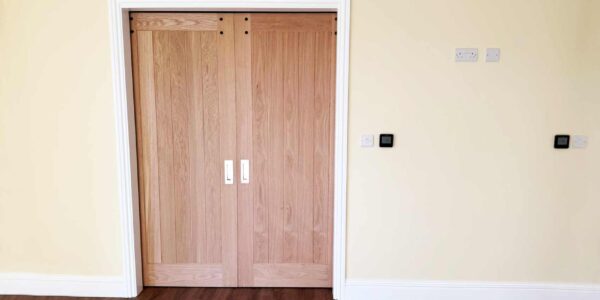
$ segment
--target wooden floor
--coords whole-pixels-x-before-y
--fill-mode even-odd
[[[285,288],[187,288],[157,288],[147,287],[143,291],[136,299],[141,299],[148,300],[152,299],[211,300],[332,300],[332,293],[331,289],[307,289]],[[91,300],[114,299],[116,298],[85,298],[63,297],[55,297],[45,296],[41,297],[27,296],[0,296],[0,300],[68,300],[87,299]]]

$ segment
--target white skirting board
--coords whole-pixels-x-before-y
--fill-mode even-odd
[[[372,280],[351,280],[346,280],[344,292],[341,300],[600,300],[600,285],[556,284],[524,283],[465,282],[419,282]]]
[[[23,295],[58,296],[100,297],[128,297],[126,281],[123,277],[83,276],[59,275],[32,274],[26,273],[0,273],[0,295]]]
[[[389,281],[381,280],[352,280],[346,280],[345,288],[341,300],[484,300],[600,300],[600,285],[520,283],[466,282]],[[0,273],[0,295],[37,295],[60,296],[101,297],[128,297],[126,281],[121,277],[50,275],[19,273]]]

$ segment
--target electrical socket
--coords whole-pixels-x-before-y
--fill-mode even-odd
[[[486,62],[499,62],[500,60],[500,48],[489,48],[487,49],[486,58]]]
[[[477,62],[478,60],[478,49],[476,48],[457,48],[455,54],[455,61],[458,62]]]

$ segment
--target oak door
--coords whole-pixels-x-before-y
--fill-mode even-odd
[[[240,286],[271,287],[331,287],[332,267],[333,155],[335,87],[335,41],[336,15],[331,13],[291,14],[252,13],[235,15],[235,43],[236,63],[238,159],[250,161],[249,184],[238,183],[238,278]]]
[[[138,151],[144,284],[155,286],[237,286],[237,191],[235,184],[224,184],[224,160],[236,161],[236,119],[233,20],[233,14],[170,14],[132,13],[132,52],[134,70]]]
[[[330,287],[332,273],[333,149],[335,70],[335,14],[179,13],[133,13],[131,23],[139,172],[144,284],[164,286],[249,286]],[[225,161],[232,161],[232,172],[225,172]]]

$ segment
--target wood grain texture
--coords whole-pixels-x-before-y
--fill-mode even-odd
[[[208,287],[213,286],[223,286],[223,269],[221,265],[193,264],[147,264],[144,273],[144,278],[145,284],[155,286],[204,286]]]
[[[131,27],[133,30],[154,31],[214,31],[218,29],[219,18],[218,14],[210,13],[131,13],[130,15],[133,19],[131,22]]]
[[[268,180],[269,176],[268,169],[268,153],[269,149],[268,132],[268,103],[270,94],[270,83],[267,79],[267,70],[270,63],[270,59],[268,55],[268,33],[256,33],[252,32],[252,46],[251,50],[252,56],[252,85],[253,89],[252,100],[252,113],[253,117],[252,132],[252,143],[253,159],[251,167],[252,171],[252,179],[251,183],[253,191],[254,210],[252,219],[253,223],[244,225],[253,227],[253,261],[256,263],[264,263],[268,262],[268,234]]]
[[[283,104],[283,34],[278,32],[268,33],[268,45],[269,61],[266,72],[269,83],[268,118],[268,139],[269,143],[268,150],[268,198],[269,250],[269,263],[279,263],[283,261],[283,202],[284,198],[283,189],[284,176],[283,151],[284,138],[283,133],[283,121],[284,117]]]
[[[238,263],[244,286],[331,286],[332,226],[332,180],[333,162],[331,118],[335,93],[332,71],[335,65],[333,53],[335,49],[334,14],[324,14],[314,15],[315,19],[302,26],[297,26],[298,18],[311,18],[310,14],[288,16],[287,14],[249,14],[250,31],[252,106],[252,179],[250,185],[253,191],[252,217],[245,216],[238,219],[241,228],[253,228],[253,236],[244,243],[252,245],[252,264],[242,260]],[[324,24],[326,30],[312,28],[313,24]],[[268,27],[257,27],[257,22],[264,25],[270,22],[275,25]],[[303,268],[307,270],[317,269],[323,272],[302,272]],[[240,21],[241,25],[246,32],[248,24]],[[240,216],[249,212],[240,210]],[[239,259],[250,260],[246,255]]]
[[[329,222],[328,218],[330,201],[333,195],[329,195],[330,189],[330,174],[332,167],[332,160],[330,156],[330,131],[329,127],[331,95],[330,90],[335,87],[331,85],[330,77],[331,51],[331,45],[330,41],[333,35],[331,32],[317,32],[315,37],[317,46],[315,57],[315,82],[314,115],[314,159],[313,163],[314,167],[313,214],[313,262],[319,264],[326,264],[330,262],[331,250],[329,246]]]
[[[299,52],[299,84],[300,90],[299,127],[299,158],[300,162],[299,195],[300,199],[299,218],[299,247],[298,252],[299,258],[299,262],[306,263],[313,263],[313,237],[312,233],[313,225],[314,183],[314,109],[315,101],[314,97],[315,83],[315,66],[316,42],[314,33],[300,33],[299,40],[300,49]]]
[[[334,32],[334,36],[328,41],[331,45],[330,50],[331,59],[329,75],[330,86],[329,105],[330,120],[329,131],[330,166],[329,179],[329,202],[326,206],[328,210],[327,218],[326,219],[329,227],[328,232],[329,242],[328,240],[329,253],[333,253],[334,221],[334,198],[335,176],[335,155],[336,107],[336,86],[337,70],[336,66],[337,58],[337,36]],[[337,31],[337,15],[331,15],[332,30]],[[328,263],[333,265],[333,254],[330,254]]]
[[[222,164],[220,153],[221,149],[221,142],[219,137],[221,124],[220,123],[219,106],[218,63],[217,44],[218,34],[211,32],[203,32],[201,44],[202,62],[201,70],[203,82],[204,116],[204,139],[205,155],[204,159],[205,163],[204,169],[205,175],[205,201],[206,213],[204,218],[205,222],[206,234],[205,255],[201,261],[205,263],[217,263],[221,262],[222,253],[221,244],[221,190],[223,181]]]
[[[133,90],[134,100],[135,128],[136,145],[137,171],[139,176],[143,176],[144,172],[144,156],[143,149],[144,147],[142,137],[144,133],[142,121],[141,117],[142,115],[141,101],[139,80],[140,74],[139,69],[139,44],[138,33],[131,33],[131,50],[132,72],[132,79],[134,83]],[[148,222],[141,217],[146,215],[148,205],[145,202],[148,198],[147,184],[143,183],[149,181],[147,179],[138,181],[138,189],[139,201],[138,199],[139,208],[140,224]],[[147,257],[148,239],[147,228],[141,226],[140,232],[142,252],[141,254],[143,262],[148,260]],[[153,46],[150,43],[149,47]]]
[[[191,46],[191,63],[188,69],[191,69],[190,79],[191,79],[190,90],[191,103],[190,112],[192,115],[189,134],[190,144],[190,171],[191,193],[194,199],[191,210],[192,218],[193,239],[195,243],[195,263],[204,263],[208,262],[207,256],[208,250],[206,227],[206,180],[205,167],[206,163],[205,159],[204,128],[204,83],[202,70],[203,62],[202,48],[203,32],[191,32],[190,42]]]
[[[173,147],[173,172],[174,196],[173,200],[175,209],[173,217],[175,221],[176,262],[181,263],[195,262],[195,241],[192,237],[192,220],[191,216],[193,200],[191,198],[189,135],[191,120],[194,116],[189,114],[190,110],[190,98],[188,93],[190,76],[187,71],[192,52],[187,32],[180,31],[169,34],[169,45],[171,49],[171,92]]]
[[[283,228],[284,232],[283,243],[283,262],[298,262],[298,243],[299,215],[300,201],[298,180],[300,179],[299,172],[299,86],[298,78],[299,72],[299,33],[290,32],[283,34],[284,45],[283,50],[284,71],[283,78],[284,84],[283,107],[284,105],[283,114],[284,120],[283,129],[284,133],[283,137],[284,143],[284,167],[285,173],[283,185],[284,195],[284,217]]]
[[[136,116],[137,129],[139,174],[142,178],[139,182],[140,193],[141,219],[142,224],[141,228],[144,260],[150,263],[161,263],[160,221],[159,198],[158,155],[155,94],[154,79],[153,46],[152,32],[142,31],[134,33],[135,37],[132,41],[133,60],[134,70],[134,77]],[[144,82],[143,86],[139,82]]]
[[[222,165],[223,159],[235,159],[236,153],[235,80],[233,38],[233,14],[222,14],[219,31],[229,31],[228,39],[217,31],[138,31],[134,33],[134,69],[136,73],[136,110],[138,114],[138,143],[140,147],[140,187],[143,200],[140,206],[142,223],[144,273],[145,285],[235,286],[237,282],[237,193],[235,186],[224,187]],[[197,275],[192,269],[217,266],[221,269],[221,277]],[[156,275],[152,270],[163,270]]]
[[[271,264],[254,264],[255,280],[255,285],[263,287],[331,287],[331,265],[307,264],[293,264],[289,263],[283,264]]]
[[[158,148],[159,190],[160,226],[161,244],[161,262],[166,263],[174,263],[177,261],[176,254],[176,246],[175,203],[173,200],[175,196],[174,186],[173,155],[173,129],[171,95],[171,76],[172,70],[171,57],[175,55],[172,51],[168,32],[158,31],[153,33],[155,73],[157,138]]]
[[[218,38],[218,60],[219,116],[221,125],[219,130],[221,146],[220,152],[221,158],[220,162],[227,160],[236,160],[237,155],[236,140],[236,109],[235,86],[235,48],[233,14],[219,14],[219,18],[224,20],[219,22],[219,30],[224,34],[220,34]],[[221,221],[222,237],[222,254],[224,269],[224,276],[223,280],[225,286],[237,286],[237,219],[238,215],[237,206],[237,189],[236,185],[222,185],[221,193],[222,213]],[[239,181],[234,179],[234,183]],[[225,178],[224,175],[219,178]]]
[[[251,183],[256,176],[252,172],[254,164],[252,142],[253,135],[252,131],[253,125],[251,68],[252,55],[251,50],[251,36],[245,33],[251,30],[249,19],[250,14],[234,14],[235,45],[236,69],[236,98],[237,138],[238,162],[243,159],[251,160],[250,173]],[[238,286],[252,286],[253,242],[254,231],[253,226],[247,226],[253,223],[254,209],[252,184],[238,184]]]
[[[331,32],[331,18],[332,14],[325,13],[321,14],[311,13],[254,13],[252,16],[252,30],[255,32]]]
[[[134,17],[132,24],[141,20],[155,26],[153,30],[137,31],[133,34],[133,50],[140,184],[144,271],[146,284],[197,286],[281,286],[326,287],[331,285],[333,196],[333,173],[335,97],[335,14],[185,14],[146,13]],[[224,185],[223,160],[235,160],[234,185]],[[240,164],[241,159],[250,159],[250,184],[239,184]],[[216,27],[209,29],[190,29],[186,20],[214,20]],[[214,275],[214,267],[220,270],[219,276]],[[172,29],[176,22],[183,27]]]

